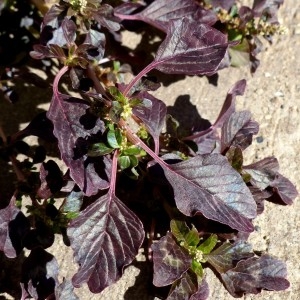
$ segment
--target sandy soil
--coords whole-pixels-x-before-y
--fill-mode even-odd
[[[172,84],[163,88],[156,93],[157,97],[165,101],[170,105],[174,103],[179,95],[188,95],[190,100],[199,110],[201,116],[213,121],[216,117],[230,87],[238,80],[244,78],[248,81],[245,95],[238,98],[238,110],[247,109],[251,111],[255,120],[260,124],[260,131],[249,150],[247,157],[247,162],[252,162],[273,155],[278,158],[281,169],[281,173],[287,177],[300,189],[300,78],[300,6],[297,0],[286,0],[280,11],[280,22],[288,28],[288,35],[276,37],[272,46],[266,45],[266,49],[259,55],[261,65],[252,77],[248,67],[236,69],[225,69],[220,72],[217,86],[209,85],[206,78],[190,77]],[[300,299],[300,266],[299,262],[300,248],[300,238],[299,234],[300,224],[299,212],[300,208],[300,203],[298,198],[292,206],[283,206],[267,203],[265,213],[254,222],[258,230],[251,235],[251,241],[255,250],[259,250],[275,256],[287,262],[288,276],[291,286],[288,290],[281,292],[263,292],[258,295],[245,296],[244,300],[296,300]],[[85,286],[75,291],[82,300],[120,300],[124,299],[131,300],[155,299],[145,293],[146,282],[149,275],[141,254],[135,264],[127,268],[122,279],[114,285],[108,288],[100,295],[92,295]],[[71,249],[67,249],[58,237],[58,243],[48,250],[58,258],[61,269],[61,275],[70,278],[76,270],[76,266],[69,266],[72,259]],[[233,299],[212,272],[208,271],[207,277],[211,290],[209,300],[228,300]],[[28,122],[30,118],[22,117],[20,124]],[[7,119],[3,116],[2,123]]]

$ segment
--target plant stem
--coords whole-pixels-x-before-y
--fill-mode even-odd
[[[134,16],[136,15],[128,15],[124,14],[114,13],[115,16],[123,20],[136,20],[138,19]]]
[[[119,126],[124,129],[125,129],[128,140],[133,144],[140,147],[144,150],[158,163],[162,166],[168,166],[162,159],[145,144],[135,133],[133,133],[129,126],[126,123],[122,118],[119,122]]]
[[[59,82],[62,76],[67,72],[69,68],[68,66],[64,66],[63,68],[59,70],[59,71],[55,77],[53,84],[53,92],[57,97],[59,93],[58,87],[59,83]]]
[[[119,155],[119,151],[117,148],[114,153],[113,159],[112,162],[111,174],[110,187],[110,191],[109,189],[110,194],[115,195],[116,180],[117,168],[117,160]]]

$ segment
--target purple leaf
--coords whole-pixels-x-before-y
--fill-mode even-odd
[[[105,157],[99,157],[92,159],[87,157],[87,143],[89,138],[93,135],[101,133],[105,131],[104,123],[99,119],[88,113],[89,105],[83,100],[59,93],[54,93],[50,107],[47,116],[53,122],[54,128],[54,135],[58,138],[58,143],[62,158],[65,163],[70,169],[70,175],[75,182],[86,195],[90,196],[97,193],[99,189],[105,189],[109,187],[110,161]]]
[[[117,31],[120,29],[119,18],[115,17],[113,13],[113,7],[107,4],[102,4],[97,11],[93,12],[92,16],[100,25],[107,28],[108,30],[113,31]]]
[[[198,291],[194,294],[193,294],[189,300],[204,300],[208,299],[209,295],[209,287],[207,281],[203,278],[200,285],[198,281]]]
[[[221,110],[213,126],[218,128],[222,126],[223,124],[230,116],[232,114],[235,112],[235,100],[236,96],[239,96],[244,94],[246,86],[246,79],[245,81],[244,79],[237,82],[232,86],[228,92],[225,100]]]
[[[225,157],[219,154],[198,156],[176,164],[163,166],[165,176],[173,187],[176,204],[178,209],[184,214],[188,216],[192,216],[198,213],[202,213],[206,218],[220,222],[240,231],[248,232],[253,230],[253,226],[250,220],[256,216],[256,204],[249,190],[243,181],[239,173],[232,168]]]
[[[25,236],[30,229],[30,225],[28,220],[25,216],[15,205],[15,197],[13,197],[10,202],[8,206],[0,210],[0,250],[3,251],[6,256],[10,258],[15,258],[21,252],[23,248],[23,244],[22,242]]]
[[[58,166],[53,160],[50,160],[45,163],[42,164],[40,168],[40,177],[41,185],[37,192],[38,196],[44,199],[50,198],[53,194],[61,190],[61,189],[63,185],[63,181],[61,172]]]
[[[182,277],[178,282],[175,287],[170,293],[167,299],[168,300],[205,300],[208,298],[209,294],[209,290],[208,285],[205,279],[202,280],[200,285],[199,286],[197,275],[193,272],[186,271]]]
[[[159,150],[159,139],[161,132],[162,128],[165,124],[167,109],[165,103],[146,92],[142,92],[137,95],[137,98],[147,102],[147,106],[142,104],[134,107],[133,110],[133,114],[139,118],[144,124],[147,130],[152,136],[154,140],[157,150]]]
[[[207,25],[184,18],[170,21],[170,24],[168,28],[167,36],[158,49],[154,62],[150,66],[168,74],[203,75],[211,75],[216,72],[220,63],[224,57],[228,46],[226,36],[217,30]]]
[[[51,7],[45,15],[43,19],[43,21],[42,28],[46,26],[46,25],[50,26],[54,28],[58,28],[60,23],[59,18],[64,11],[65,10],[65,6],[55,4],[51,6]]]
[[[177,245],[176,241],[173,237],[172,233],[169,232],[157,242],[152,245],[153,254],[154,272],[153,277],[153,284],[159,287],[166,286],[171,284],[182,276],[182,274],[186,272],[191,265],[192,261],[187,251],[183,248]]]
[[[264,203],[265,199],[270,198],[268,197],[272,196],[272,192],[271,192],[267,190],[263,190],[263,191],[258,188],[253,186],[249,186],[249,190],[250,190],[257,205],[257,213],[258,215],[262,213],[264,210]]]
[[[221,274],[223,281],[226,287],[233,297],[239,297],[245,293],[250,293],[257,294],[263,289],[279,291],[289,288],[289,283],[287,279],[287,272],[285,264],[281,261],[268,255],[264,255],[259,258],[255,257],[244,260],[239,262],[235,268],[230,270],[223,274]]]
[[[262,190],[266,189],[275,178],[277,173],[279,169],[279,165],[277,159],[274,157],[268,157],[249,165],[243,167],[244,171],[251,176],[250,182],[253,186],[258,188]]]
[[[75,42],[76,36],[76,31],[77,27],[73,21],[68,19],[69,18],[64,18],[60,27],[59,27],[53,31],[53,36],[48,42],[47,40],[47,45],[55,45],[61,47],[65,46],[66,45],[70,45]]]
[[[68,45],[70,45],[74,43],[76,39],[76,33],[77,27],[75,23],[67,18],[65,18],[62,23],[61,26],[63,33],[64,38],[65,38],[67,46]]]
[[[239,95],[243,95],[245,90],[246,84],[246,80],[240,80],[234,84],[228,92],[225,100],[221,110],[214,124],[205,130],[199,131],[201,132],[196,132],[192,135],[188,137],[184,138],[184,140],[193,140],[197,144],[198,148],[197,154],[207,154],[212,153],[214,149],[219,148],[220,142],[219,134],[217,133],[216,129],[222,127],[225,121],[227,121],[231,114],[235,112],[235,98]]]
[[[139,3],[135,3],[127,2],[128,3],[124,3],[114,8],[114,14],[118,16],[120,15],[118,14],[129,14],[133,12],[139,8],[144,6]]]
[[[254,0],[253,6],[253,10],[254,14],[256,17],[267,16],[268,18],[268,22],[272,23],[276,23],[277,21],[277,16],[276,16],[279,6],[283,4],[284,0]]]
[[[198,148],[197,153],[197,154],[201,155],[214,153],[212,152],[216,151],[219,152],[220,139],[217,134],[216,131],[213,130],[207,134],[201,136],[200,134],[199,137],[193,138],[193,140],[196,144]]]
[[[232,6],[234,5],[235,1],[233,0],[211,0],[207,1],[215,8],[219,8],[220,7],[228,11],[229,11]]]
[[[64,279],[64,281],[55,288],[55,300],[79,300],[79,298],[74,292],[74,288],[70,280]]]
[[[270,185],[273,189],[273,190],[278,196],[285,204],[292,204],[294,200],[298,195],[298,192],[295,187],[290,180],[278,173],[277,172],[275,180],[270,183]]]
[[[234,267],[236,262],[242,259],[251,257],[253,256],[252,249],[251,245],[246,242],[247,241],[239,240],[233,244],[226,242],[206,256],[207,262],[211,264],[219,273],[223,273],[230,269]]]
[[[45,299],[54,293],[55,286],[58,285],[58,279],[59,267],[55,257],[43,249],[41,248],[36,248],[31,251],[30,255],[26,258],[22,266],[22,282],[25,283],[25,287],[28,293],[35,299]]]
[[[252,142],[252,136],[258,133],[258,123],[251,120],[251,113],[248,111],[243,111],[237,112],[232,113],[228,120],[223,124],[221,132],[221,153],[227,149],[231,146],[238,146],[243,149],[247,148]]]
[[[210,23],[214,23],[216,19],[214,15],[204,10],[201,6],[197,5],[195,1],[191,0],[175,0],[171,1],[167,0],[156,0],[146,7],[143,11],[132,16],[130,16],[130,19],[135,20],[140,20],[145,22],[165,32],[167,32],[168,25],[171,20],[183,18],[183,17],[203,23],[203,20]],[[124,19],[127,17],[123,15]],[[198,18],[202,16],[204,18]],[[122,15],[119,16],[122,18]]]
[[[99,60],[104,57],[103,56],[105,51],[105,45],[106,41],[105,36],[104,34],[95,30],[90,29],[86,35],[84,42],[82,45],[80,45],[76,51],[76,54],[80,56],[87,57],[87,59],[92,60],[97,59],[95,60]]]
[[[79,214],[79,216],[71,222],[67,230],[68,237],[69,236],[75,259],[80,266],[78,272],[72,277],[72,282],[75,287],[79,287],[86,282],[93,293],[99,293],[106,287],[117,281],[122,275],[123,268],[133,260],[137,254],[137,252],[143,241],[144,233],[143,227],[140,221],[110,190],[107,194],[101,197]]]

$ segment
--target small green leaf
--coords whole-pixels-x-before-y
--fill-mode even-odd
[[[119,156],[118,159],[118,163],[121,169],[122,170],[123,170],[130,167],[131,163],[129,156]]]
[[[187,226],[185,222],[177,220],[171,220],[170,224],[170,228],[172,233],[180,244],[180,242],[185,242],[185,235],[188,234],[189,230],[190,230],[188,226]]]
[[[120,68],[121,65],[119,61],[113,61],[113,70],[117,72],[121,69]]]
[[[143,103],[141,99],[136,98],[132,98],[129,103],[130,107],[134,107],[139,105]]]
[[[141,150],[141,149],[133,145],[127,148],[122,151],[122,155],[139,155]]]
[[[75,219],[79,214],[79,212],[69,212],[66,214],[66,218],[70,220]]]
[[[197,275],[197,277],[202,279],[204,274],[202,264],[199,262],[193,259],[192,261],[191,268],[193,272]]]
[[[197,230],[193,225],[191,230],[188,226],[187,226],[185,222],[177,220],[171,220],[171,225],[170,223],[171,231],[176,238],[179,243],[183,242],[188,246],[197,246],[200,240],[198,231]]]
[[[190,246],[196,246],[198,245],[200,241],[199,234],[197,230],[194,226],[195,225],[192,225],[192,229],[185,235],[185,239],[186,243]]]
[[[213,234],[203,242],[197,247],[197,250],[199,250],[204,254],[209,254],[213,249],[216,245],[218,240],[218,238],[216,234]]]
[[[242,170],[243,162],[243,154],[241,148],[237,147],[229,147],[231,148],[227,151],[226,156],[229,162],[232,166],[233,168],[239,172],[243,171]]]
[[[103,143],[96,143],[91,145],[88,151],[88,156],[93,157],[95,157],[105,155],[110,153],[114,150]]]
[[[107,134],[107,141],[110,146],[114,149],[120,148],[120,146],[122,142],[122,136],[121,131],[117,128],[114,130],[109,130]]]
[[[136,156],[132,155],[130,155],[129,158],[131,163],[131,167],[136,167],[137,166],[139,162]]]
[[[108,88],[109,92],[119,104],[123,104],[123,105],[127,103],[128,103],[128,99],[114,86]],[[114,100],[113,102],[115,102]]]

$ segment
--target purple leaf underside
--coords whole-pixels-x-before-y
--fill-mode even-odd
[[[143,227],[139,219],[115,196],[110,192],[101,197],[79,214],[79,216],[71,222],[67,231],[76,262],[80,265],[78,272],[72,277],[72,282],[75,287],[79,287],[86,282],[93,293],[98,293],[108,286],[114,283],[121,277],[124,266],[130,264],[135,257],[144,239],[144,232]]]
[[[285,263],[279,260],[268,255],[264,255],[259,258],[255,257],[240,261],[234,269],[232,269],[221,275],[224,283],[229,292],[235,297],[238,297],[245,293],[250,293],[257,294],[263,289],[279,291],[287,289],[289,287],[289,283],[287,279],[287,272],[286,268]]]
[[[226,158],[218,153],[209,155],[197,156],[188,160],[175,164],[163,167],[165,175],[173,188],[177,207],[184,215],[191,216],[201,212],[206,218],[220,222],[240,231],[249,232],[253,231],[253,226],[250,219],[256,218],[256,204],[248,188],[243,181],[241,177],[229,164]]]
[[[220,64],[226,53],[228,45],[226,36],[217,30],[207,25],[184,18],[170,21],[168,29],[167,36],[160,46],[158,50],[154,61],[151,65],[155,68],[165,73],[172,74],[199,75],[210,75],[216,72]]]
[[[157,242],[152,245],[153,254],[154,270],[153,284],[158,287],[170,285],[171,284],[182,276],[182,274],[186,272],[191,265],[191,259],[189,255],[186,250],[176,244],[172,234],[169,231],[166,236],[163,237]]]
[[[70,169],[70,175],[75,182],[86,195],[90,196],[97,193],[99,189],[105,189],[109,187],[109,182],[111,162],[108,158],[104,157],[95,160],[87,158],[86,151],[86,144],[88,139],[93,135],[100,134],[105,130],[103,122],[99,119],[95,119],[93,116],[88,114],[89,105],[81,99],[73,98],[67,95],[58,93],[53,95],[52,101],[47,116],[53,122],[54,128],[54,134],[58,140],[58,144],[62,158],[65,163]]]

